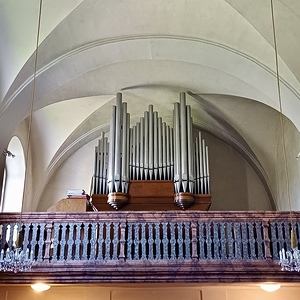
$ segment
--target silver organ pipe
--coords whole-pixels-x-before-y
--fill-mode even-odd
[[[153,126],[154,136],[153,140],[154,154],[154,162],[153,160],[154,168],[154,180],[158,180],[158,112],[154,112],[154,121]]]
[[[139,142],[140,146],[140,180],[143,180],[144,168],[144,151],[145,147],[144,142],[144,130],[145,124],[143,116],[142,118],[140,118],[140,138]]]
[[[101,136],[98,142],[98,146],[95,147],[95,160],[93,184],[93,193],[96,194],[106,194],[107,192],[107,169],[108,147],[108,140],[104,132],[101,132]]]
[[[144,112],[144,178],[142,179],[146,180],[148,179],[149,165],[149,112]]]
[[[116,106],[113,106],[110,126],[109,139],[102,133],[95,150],[95,157],[93,187],[93,194],[107,194],[115,192],[127,193],[129,180],[173,180],[175,193],[186,192],[197,194],[210,194],[209,177],[209,171],[208,148],[201,136],[201,131],[197,132],[196,140],[193,142],[193,129],[191,113],[191,107],[186,104],[185,93],[181,93],[179,103],[174,103],[173,118],[173,129],[158,116],[158,112],[153,112],[153,106],[149,105],[148,111],[144,112],[144,116],[130,129],[130,116],[127,112],[127,104],[122,102],[122,94],[118,93],[116,99]]]
[[[187,137],[187,121],[186,104],[185,93],[180,93],[180,138],[181,158],[180,156],[181,162],[181,166],[182,184],[183,192],[187,192],[188,190],[188,168]]]
[[[109,153],[108,170],[108,177],[107,181],[109,193],[120,192],[127,193],[128,188],[128,184],[129,178],[127,178],[127,165],[130,163],[127,160],[127,135],[129,124],[127,121],[128,120],[127,111],[127,104],[122,102],[122,94],[118,93],[116,97],[116,106],[113,106],[112,119],[111,118],[110,131]]]
[[[186,106],[187,115],[187,147],[188,167],[188,182],[189,186],[188,190],[192,193],[194,190],[194,155],[193,150],[192,131],[192,121],[191,112],[191,108],[188,104],[188,106]]]
[[[149,105],[149,166],[148,164],[149,170],[149,180],[153,180],[154,170],[154,120],[153,109],[153,105]]]
[[[136,176],[137,174],[136,180],[138,180],[141,178],[139,177],[140,171],[140,147],[141,149],[140,140],[140,123],[137,123],[136,126],[137,126],[136,139],[137,145],[136,143],[137,148],[136,155]]]
[[[115,160],[114,161],[115,154],[115,135],[116,111],[116,106],[113,106],[112,109],[112,116],[110,126],[109,145],[109,152],[108,171],[108,176],[107,180],[108,188],[108,192],[111,193],[115,191],[114,188],[114,180]]]
[[[180,121],[179,112],[179,103],[175,103],[174,105],[173,120],[174,126],[173,124],[174,130],[174,184],[175,192],[178,193],[180,192],[182,180],[181,169],[181,159],[180,161],[181,155],[181,149],[180,144],[181,146],[180,137],[180,126],[179,119]]]
[[[122,106],[122,125],[121,129],[122,133],[121,146],[121,174],[121,192],[124,193],[128,190],[128,186],[129,178],[127,173],[128,165],[127,167],[129,160],[128,162],[127,152],[129,151],[128,146],[128,141],[127,143],[128,137],[128,130],[129,126],[127,124],[127,103],[123,103]]]

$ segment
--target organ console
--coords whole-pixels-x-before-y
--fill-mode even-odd
[[[200,132],[194,128],[191,113],[191,107],[186,104],[186,93],[180,93],[180,101],[174,103],[173,118],[173,128],[166,124],[154,109],[152,104],[136,124],[130,128],[130,115],[127,111],[127,103],[122,101],[122,93],[116,93],[116,104],[112,108],[112,114],[108,138],[103,131],[95,149],[95,160],[93,180],[93,192],[92,199],[97,198],[97,195],[105,195],[108,204],[117,210],[127,205],[134,196],[130,191],[139,191],[142,196],[144,188],[148,198],[147,201],[152,201],[149,192],[149,186],[153,187],[153,199],[160,191],[154,191],[156,182],[161,190],[162,184],[166,183],[166,189],[170,190],[170,184],[173,184],[172,193],[173,204],[184,210],[192,206],[204,196],[205,204],[201,209],[207,210],[211,204],[210,197],[208,149]],[[141,184],[145,184],[138,189],[134,188],[134,184]]]

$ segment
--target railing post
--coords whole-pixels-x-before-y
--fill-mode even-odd
[[[197,223],[193,222],[191,222],[191,230],[192,234],[191,238],[192,250],[192,254],[191,256],[192,260],[196,260],[198,259],[197,246]]]
[[[262,224],[263,228],[264,246],[265,254],[265,258],[268,260],[272,259],[272,257],[270,249],[270,245],[269,228],[269,221],[263,221]]]
[[[120,225],[120,245],[119,260],[121,261],[125,261],[125,247],[126,239],[125,241],[126,227],[126,222],[121,222]]]
[[[52,223],[47,223],[45,226],[46,233],[45,248],[44,256],[44,260],[50,260],[50,254],[51,240],[53,225]]]

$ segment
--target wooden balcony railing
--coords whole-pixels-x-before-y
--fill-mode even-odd
[[[0,249],[14,246],[17,232],[22,230],[22,248],[33,252],[35,262],[30,272],[14,274],[4,273],[0,274],[0,280],[11,283],[20,280],[30,280],[41,277],[52,282],[101,282],[152,281],[184,281],[188,282],[201,281],[264,281],[268,280],[285,281],[286,273],[280,270],[278,253],[283,247],[287,250],[290,244],[290,230],[292,225],[295,229],[298,242],[300,232],[299,213],[292,213],[292,223],[288,212],[195,212],[171,211],[169,212],[99,212],[75,213],[27,213],[22,215],[22,223],[20,228],[20,215],[10,213],[0,214],[1,237],[0,242]],[[300,281],[299,274],[290,273],[287,281]]]

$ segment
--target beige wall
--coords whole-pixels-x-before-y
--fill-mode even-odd
[[[99,286],[95,285],[85,286],[72,285],[66,286],[52,286],[49,291],[37,293],[28,286],[0,286],[0,300],[33,300],[37,299],[42,300],[123,300],[213,300],[269,300],[280,300],[284,299],[295,300],[299,299],[300,285],[288,286],[284,286],[278,291],[271,293],[266,292],[260,289],[258,284],[254,284],[224,285],[216,285],[180,284],[175,286],[171,284],[156,284],[140,285],[136,284],[115,286]]]

